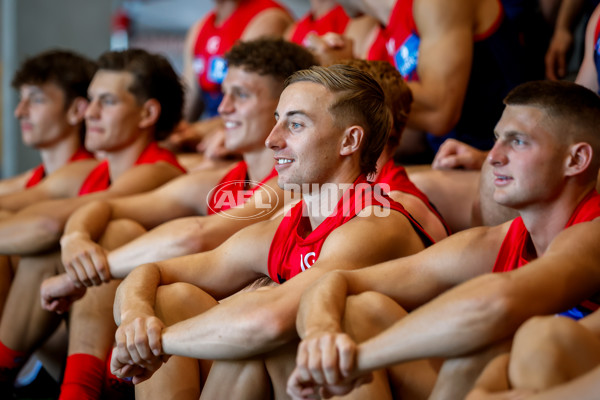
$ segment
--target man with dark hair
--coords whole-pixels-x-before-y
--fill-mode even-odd
[[[584,315],[598,306],[591,301],[600,284],[597,238],[600,231],[600,197],[594,188],[600,160],[600,139],[596,133],[600,121],[600,97],[577,84],[566,82],[536,81],[522,84],[509,93],[505,100],[506,107],[495,129],[497,141],[487,157],[495,175],[493,200],[520,212],[518,218],[498,226],[474,228],[458,233],[415,255],[357,271],[336,271],[325,276],[304,294],[296,325],[303,340],[298,349],[297,366],[287,386],[294,398],[306,398],[316,391],[347,392],[370,371],[390,366],[388,370],[391,384],[399,384],[396,369],[406,361],[436,357],[445,358],[431,398],[464,399],[484,364],[501,349],[525,320],[535,315],[565,312],[571,315]],[[349,323],[357,330],[377,317],[389,325],[377,335],[356,345],[352,332],[344,331],[344,324]],[[356,304],[360,304],[361,315],[353,311]],[[369,307],[370,301],[376,301],[377,306]]]
[[[117,346],[113,353],[111,369],[122,376],[133,376],[134,384],[144,381],[161,365],[166,353],[194,358],[171,357],[153,378],[138,388],[146,395],[163,396],[174,368],[182,382],[177,382],[177,388],[195,386],[192,396],[198,394],[198,363],[196,359],[237,360],[214,363],[203,389],[203,395],[231,398],[252,392],[258,397],[263,395],[261,382],[253,380],[223,388],[223,376],[231,376],[238,362],[249,368],[259,362],[261,371],[265,371],[264,361],[273,350],[284,351],[290,357],[283,357],[288,368],[293,364],[293,349],[283,347],[295,339],[294,322],[300,293],[336,260],[336,268],[355,269],[377,260],[384,260],[417,252],[430,243],[429,237],[403,208],[366,181],[366,175],[375,171],[377,160],[386,142],[391,126],[391,120],[382,89],[369,75],[349,66],[337,65],[329,68],[315,67],[297,72],[287,81],[275,113],[276,123],[265,144],[275,152],[279,187],[300,190],[303,199],[282,217],[253,225],[241,231],[212,251],[141,266],[132,271],[119,288],[115,304],[115,319],[120,326],[116,334]],[[276,396],[282,395],[285,387],[285,368],[267,366]],[[279,285],[234,294],[258,278],[267,276]],[[246,365],[244,361],[248,356],[256,360]],[[219,300],[231,296],[217,305],[213,297]],[[134,337],[138,346],[129,346]],[[363,245],[372,251],[361,251]]]
[[[82,181],[96,164],[92,154],[85,150],[83,143],[85,136],[83,121],[84,113],[87,106],[87,88],[97,67],[93,62],[75,53],[64,50],[51,50],[27,59],[13,77],[12,86],[19,91],[20,99],[14,112],[20,123],[23,142],[27,145],[39,149],[42,162],[39,166],[15,177],[0,181],[0,210],[13,212],[41,200],[76,196]],[[89,160],[68,166],[72,161]],[[44,179],[51,175],[52,179]]]
[[[232,167],[206,171],[199,171],[182,176],[150,192],[91,203],[77,210],[68,221],[61,241],[63,263],[68,273],[51,278],[42,286],[42,302],[51,310],[64,310],[76,296],[82,294],[80,287],[108,282],[113,278],[123,279],[136,265],[213,249],[235,232],[253,223],[270,218],[283,206],[284,192],[277,186],[272,151],[264,147],[264,142],[274,125],[273,115],[286,78],[294,72],[317,64],[310,52],[299,46],[280,39],[259,39],[254,41],[239,42],[225,56],[230,68],[223,82],[224,97],[219,109],[226,126],[226,144],[228,148],[242,153],[244,159]],[[113,290],[91,291],[70,312],[71,324],[69,354],[91,354],[100,368],[112,348],[115,327],[111,308],[117,284],[111,284]],[[244,205],[234,203],[239,199],[248,200]],[[102,389],[100,380],[98,390]]]
[[[155,138],[164,136],[180,120],[183,91],[179,78],[164,57],[153,55],[141,50],[129,50],[122,52],[111,52],[103,54],[98,61],[99,68],[88,87],[89,104],[85,112],[86,128],[85,146],[90,151],[103,153],[106,159],[92,170],[79,188],[78,197],[39,202],[24,209],[0,222],[0,253],[21,255],[20,262],[9,293],[0,325],[0,380],[8,392],[14,377],[30,353],[46,339],[61,320],[53,313],[48,313],[41,308],[39,297],[39,286],[43,279],[62,270],[59,252],[55,251],[68,216],[79,207],[95,199],[109,198],[153,189],[184,172],[172,153],[158,147]],[[148,89],[139,90],[142,81],[152,83]]]

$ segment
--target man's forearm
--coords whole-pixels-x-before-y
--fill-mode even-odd
[[[197,242],[200,240],[197,235],[193,235],[187,230],[183,230],[163,229],[163,225],[152,230],[126,244],[112,251],[108,255],[108,259],[111,275],[116,278],[124,278],[135,268],[139,265],[147,263],[155,262],[199,252],[201,248]]]
[[[523,315],[518,315],[511,310],[509,304],[496,288],[495,283],[490,284],[485,280],[497,278],[491,275],[472,280],[439,296],[430,302],[410,313],[380,334],[362,343],[359,347],[358,365],[360,371],[370,371],[391,365],[412,360],[436,357],[455,357],[470,353],[507,337],[512,334],[527,317]]]
[[[134,317],[140,314],[149,315],[154,315],[154,307],[157,289],[160,283],[160,272],[158,268],[155,264],[147,264],[141,266],[122,282],[117,291],[114,304],[114,316],[116,324],[119,325],[130,316]]]
[[[11,217],[0,220],[0,254],[29,255],[53,249],[58,246],[63,227],[62,220],[58,219],[35,215],[29,215],[27,216]]]
[[[74,212],[69,218],[65,226],[64,234],[65,236],[76,233],[83,234],[93,241],[97,241],[105,231],[107,225],[111,218],[111,207],[109,203],[104,201],[95,201],[82,207],[81,207]]]
[[[249,357],[270,351],[297,337],[294,324],[296,309],[282,310],[286,307],[277,308],[277,301],[272,302],[267,290],[243,293],[236,295],[195,317],[173,325],[165,329],[162,336],[162,347],[166,354],[181,355],[201,359],[226,360],[235,360]],[[265,305],[265,300],[269,300],[269,306]]]
[[[347,282],[343,274],[338,272],[332,272],[325,275],[310,288],[306,292],[302,298],[297,317],[297,330],[300,337],[304,338],[312,332],[341,332],[341,322],[345,307],[347,295]]]

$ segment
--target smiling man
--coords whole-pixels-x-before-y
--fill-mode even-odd
[[[183,100],[183,90],[177,75],[164,57],[150,54],[142,50],[130,50],[123,52],[107,52],[98,59],[98,68],[87,90],[89,104],[85,112],[87,132],[85,144],[88,151],[104,153],[105,159],[94,168],[79,187],[78,197],[39,202],[23,209],[9,218],[0,221],[0,253],[21,255],[20,262],[9,293],[0,324],[0,384],[5,385],[8,394],[14,377],[31,352],[45,340],[61,320],[54,314],[41,309],[38,287],[44,278],[62,271],[59,252],[55,251],[67,219],[74,210],[92,200],[113,197],[150,190],[183,173],[173,154],[159,147],[156,140],[166,137],[180,119]]]
[[[296,369],[289,381],[288,389],[294,398],[307,398],[316,391],[348,392],[371,371],[387,367],[394,393],[403,382],[395,370],[407,361],[437,357],[446,358],[430,399],[463,399],[482,367],[525,320],[534,315],[564,312],[571,315],[584,315],[597,306],[589,301],[600,287],[597,238],[600,231],[600,197],[594,188],[600,160],[600,138],[597,133],[600,116],[600,97],[575,83],[542,81],[523,84],[511,91],[505,100],[506,107],[495,129],[497,141],[487,157],[495,175],[493,200],[520,212],[518,218],[498,226],[475,228],[458,233],[413,256],[392,261],[359,271],[337,271],[326,275],[303,295],[297,322],[299,334],[304,339],[299,348]],[[387,320],[390,327],[378,335],[357,345],[352,332],[343,327],[351,319],[354,332],[359,332],[373,320]],[[385,393],[370,398],[388,398]],[[361,304],[359,315],[354,308],[357,304]]]
[[[382,89],[369,75],[348,66],[334,66],[329,68],[315,67],[295,73],[288,81],[275,112],[277,122],[266,141],[267,146],[274,151],[279,185],[284,188],[301,187],[303,200],[282,217],[253,225],[239,232],[213,251],[141,266],[132,271],[119,288],[115,304],[115,318],[119,326],[111,368],[120,375],[134,377],[134,383],[145,381],[161,364],[166,353],[194,358],[171,357],[166,365],[146,383],[138,386],[144,397],[165,398],[168,390],[182,390],[184,383],[197,386],[189,397],[198,398],[198,359],[239,360],[255,357],[248,365],[240,360],[241,368],[252,368],[257,362],[265,372],[263,361],[275,350],[283,351],[286,367],[268,366],[268,377],[277,395],[284,394],[287,372],[293,365],[296,311],[302,290],[330,268],[356,269],[374,262],[407,255],[422,250],[431,240],[402,207],[381,193],[366,181],[366,175],[374,171],[377,159],[386,142],[391,120]],[[232,378],[232,371],[239,371],[236,360],[213,364],[202,393],[211,398],[233,398],[253,392],[259,398],[264,397],[262,381],[251,379],[245,386],[240,379],[246,375],[235,374],[235,382],[223,388],[224,376]],[[269,277],[281,285],[270,288],[234,294],[259,277]]]

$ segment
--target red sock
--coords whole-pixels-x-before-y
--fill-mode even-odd
[[[0,382],[12,382],[16,377],[20,369],[24,365],[28,358],[28,354],[24,352],[13,350],[7,347],[0,341]]]
[[[116,376],[111,372],[110,367],[112,356],[112,349],[110,349],[107,357],[104,386],[103,391],[103,399],[115,399],[122,400],[135,398],[134,391],[134,386],[130,378],[123,379]]]
[[[104,376],[104,361],[92,355],[82,353],[78,353],[67,357],[66,365],[59,400],[96,400],[100,398]]]

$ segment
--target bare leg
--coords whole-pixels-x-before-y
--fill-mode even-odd
[[[6,302],[14,274],[10,256],[4,255],[0,255],[0,319],[1,317],[5,302]]]
[[[89,288],[83,298],[73,304],[70,314],[69,339],[69,355],[81,353],[92,355],[102,360],[106,360],[107,355],[114,342],[114,336],[116,329],[113,317],[112,310],[116,290],[121,280],[114,280],[109,283]],[[132,240],[146,231],[139,224],[128,220],[116,220],[109,224],[99,243],[104,249],[111,250]]]
[[[273,397],[272,389],[264,361],[260,360],[228,361],[215,361],[212,366],[205,385],[202,391],[200,399],[246,399],[267,400]]]
[[[62,270],[60,259],[60,253],[54,252],[42,255],[25,257],[20,258],[19,266],[10,288],[0,325],[0,341],[10,348],[14,350],[30,353],[48,338],[54,331],[60,322],[62,318],[54,313],[48,312],[42,309],[40,298],[40,286],[42,281]]]
[[[441,369],[433,391],[430,398],[435,400],[448,399],[446,400],[463,399],[473,387],[475,382],[487,364],[494,358],[500,354],[508,351],[510,347],[510,341],[505,341],[500,343],[493,345],[488,348],[476,353],[457,358],[449,359],[445,361]]]
[[[359,343],[374,336],[388,328],[407,314],[398,304],[388,297],[375,292],[366,292],[356,296],[350,296],[347,301],[344,319],[344,330]],[[382,393],[374,398],[385,398],[383,393],[391,389],[393,394],[384,394],[389,397],[404,399],[426,399],[432,390],[437,375],[429,360],[419,360],[395,365],[387,369],[387,377],[382,375],[382,382],[377,382],[377,374],[375,381],[368,386],[373,385],[372,390],[377,386],[377,393]]]
[[[600,342],[599,337],[579,323],[568,318],[560,317],[537,317],[529,320],[521,327],[515,336],[514,344],[511,353],[511,360],[509,366],[509,379],[512,386],[518,388],[541,390],[546,389],[571,380],[589,371],[600,364]]]
[[[408,400],[417,399],[426,399],[430,392],[435,381],[436,373],[427,360],[399,364],[386,370],[375,371],[373,382],[361,386],[342,398],[347,399],[386,399],[399,398]],[[350,296],[347,301],[343,322],[343,330],[357,342],[362,342],[378,334],[407,314],[397,303],[385,296],[374,292],[366,292],[356,296]],[[295,365],[297,343],[292,343],[270,354],[266,362],[276,399],[285,398],[285,384]]]
[[[178,356],[173,356],[150,379],[136,386],[136,398],[151,399],[191,399],[195,400],[199,398],[202,385],[202,377],[206,377],[210,366],[210,362]],[[197,287],[183,283],[171,284],[173,285],[161,286],[157,291],[155,311],[157,316],[168,326],[180,321],[188,319],[205,311],[217,304],[213,298]],[[222,385],[228,385],[228,382],[221,382]]]

